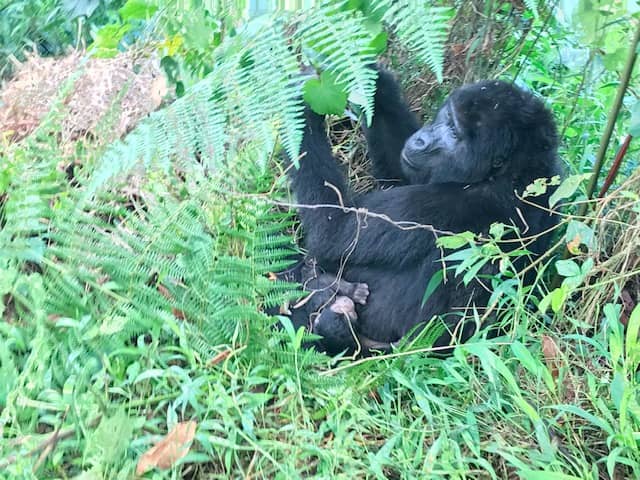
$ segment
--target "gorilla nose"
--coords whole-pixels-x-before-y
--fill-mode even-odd
[[[414,152],[421,152],[426,149],[429,145],[428,137],[420,130],[412,135],[409,139],[407,143],[410,150]]]
[[[414,139],[413,138],[412,147],[416,150],[421,150],[425,148],[426,144],[426,142],[419,136]]]

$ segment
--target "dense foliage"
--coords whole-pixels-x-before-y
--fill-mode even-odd
[[[636,71],[630,72],[630,87],[622,89],[639,21],[637,9],[619,0],[560,2],[562,9],[539,2],[474,2],[348,1],[246,18],[252,2],[159,2],[151,1],[23,2],[23,14],[0,17],[1,55],[21,57],[26,46],[36,44],[41,54],[59,54],[83,37],[92,55],[111,56],[141,41],[147,54],[159,56],[176,95],[122,140],[106,144],[94,135],[63,142],[59,126],[74,79],[63,85],[53,110],[25,140],[2,143],[0,170],[0,470],[7,478],[131,478],[137,467],[149,477],[270,478],[490,478],[567,479],[640,477],[639,332],[639,146],[632,142],[613,187],[592,202],[587,180],[601,157],[607,170],[623,137],[640,129]],[[391,354],[358,361],[334,359],[301,348],[304,332],[295,332],[286,319],[262,314],[265,306],[281,305],[300,294],[292,286],[275,281],[272,274],[288,264],[296,226],[279,157],[281,149],[297,159],[301,134],[303,98],[317,111],[371,118],[376,74],[367,66],[382,55],[398,71],[413,98],[427,113],[443,91],[478,75],[512,79],[546,97],[560,125],[567,176],[549,205],[567,217],[556,234],[556,249],[539,261],[540,275],[534,288],[524,288],[509,271],[485,281],[494,291],[492,306],[511,327],[506,336],[490,341],[478,336],[447,359],[428,357],[429,341],[423,337]],[[455,248],[462,282],[467,281],[487,262],[505,260],[499,245],[504,228],[496,225],[489,240],[466,234],[441,239],[442,249]],[[300,73],[301,61],[320,73],[316,79]],[[357,139],[358,125],[335,127]],[[603,140],[609,124],[613,135],[608,151]],[[529,189],[530,196],[546,187],[542,181]],[[110,127],[108,115],[102,124],[107,139]]]

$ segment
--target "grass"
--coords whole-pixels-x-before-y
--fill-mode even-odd
[[[291,216],[274,213],[269,202],[283,200],[284,182],[280,168],[259,169],[247,151],[223,180],[190,182],[181,164],[172,171],[136,173],[110,189],[79,214],[74,203],[87,171],[79,168],[71,182],[61,167],[81,159],[89,170],[102,152],[99,138],[78,139],[61,145],[55,111],[40,129],[19,143],[4,143],[0,166],[0,245],[7,247],[0,252],[0,478],[133,478],[140,458],[155,445],[170,447],[153,457],[167,468],[151,468],[145,478],[207,478],[538,479],[551,480],[640,478],[640,410],[638,391],[640,299],[638,146],[630,148],[622,180],[606,197],[595,202],[587,218],[574,217],[576,203],[564,203],[565,224],[581,235],[572,261],[581,274],[564,278],[561,295],[539,308],[549,289],[541,280],[531,292],[492,278],[494,287],[504,287],[499,308],[509,322],[508,335],[488,341],[479,335],[446,358],[433,356],[424,338],[391,354],[354,361],[328,358],[301,348],[302,334],[257,311],[268,299],[292,294],[275,291],[265,279],[264,251],[276,259],[283,240],[257,236],[260,225],[291,232]],[[607,70],[568,69],[555,54],[558,48],[584,47],[564,26],[539,19],[521,45],[509,45],[508,27],[500,30],[508,62],[495,67],[543,93],[553,107],[563,138],[562,154],[570,174],[588,172],[614,92],[615,74]],[[346,121],[333,124],[335,151],[360,190],[370,187],[361,135]],[[484,26],[462,24],[455,37],[458,46],[472,45]],[[445,68],[451,86],[472,57],[465,52]],[[427,83],[410,98],[412,105],[430,105],[435,86]],[[193,440],[176,439],[176,426],[188,421],[197,422]],[[418,81],[417,67],[404,60],[398,69],[408,84]],[[574,235],[557,234],[560,247],[576,239]],[[483,75],[491,62],[474,56]],[[627,131],[628,115],[620,119],[618,131]]]

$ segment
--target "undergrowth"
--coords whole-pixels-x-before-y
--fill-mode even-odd
[[[353,361],[325,356],[302,347],[304,336],[283,317],[271,317],[262,312],[300,296],[297,286],[276,281],[273,274],[291,263],[296,225],[278,152],[280,148],[296,159],[302,126],[298,54],[335,73],[355,103],[369,116],[375,77],[368,65],[376,55],[371,49],[370,13],[323,7],[298,16],[295,35],[283,21],[253,23],[222,42],[213,55],[211,74],[141,124],[125,139],[105,147],[98,137],[60,144],[59,120],[65,115],[65,85],[54,109],[37,130],[19,143],[5,144],[0,152],[0,476],[7,478],[131,478],[153,444],[165,442],[184,422],[195,421],[194,439],[180,455],[155,453],[156,463],[144,475],[153,478],[302,478],[611,479],[640,477],[638,381],[640,313],[638,302],[638,196],[637,149],[631,151],[627,180],[594,204],[587,217],[575,216],[575,204],[552,205],[566,217],[556,238],[558,247],[571,246],[571,257],[557,262],[550,255],[540,262],[543,269],[556,268],[563,282],[557,289],[545,286],[542,273],[533,288],[524,288],[516,275],[487,279],[495,292],[491,306],[511,328],[493,341],[478,335],[447,358],[430,357],[428,334],[390,354]],[[586,172],[611,96],[611,71],[592,77],[593,86],[576,73],[558,65],[551,80],[540,71],[565,27],[548,21],[543,9],[522,17],[531,23],[522,44],[511,45],[505,71],[549,96],[561,121],[569,173]],[[389,28],[439,77],[445,57],[439,46],[449,17],[441,14],[431,31],[437,46],[424,44],[412,28],[413,2],[386,2]],[[468,257],[476,262],[502,258],[497,239],[469,244]],[[582,95],[572,103],[560,101],[582,83]],[[572,192],[579,202],[586,201],[577,181]],[[83,167],[68,170],[79,158]]]

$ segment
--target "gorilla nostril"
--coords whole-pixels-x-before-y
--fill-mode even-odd
[[[420,137],[416,137],[413,142],[413,145],[416,150],[421,150],[425,148],[426,144],[426,142]]]
[[[413,152],[421,152],[426,150],[429,146],[429,142],[426,140],[421,136],[415,136],[415,137],[411,139],[410,146],[409,144],[410,148]]]

